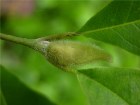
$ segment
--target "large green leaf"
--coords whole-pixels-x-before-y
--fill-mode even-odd
[[[112,2],[107,6],[90,19],[78,32],[88,37],[111,44],[118,46],[122,48],[135,54],[140,55],[140,39],[139,41],[140,35],[140,1],[136,0],[121,1],[115,0]]]
[[[25,85],[16,77],[14,75],[7,71],[2,67],[0,67],[1,77],[1,91],[2,91],[1,95],[1,99],[3,99],[3,103],[8,103],[6,104],[9,105],[56,105],[51,102],[44,96],[42,94],[38,93],[33,90],[29,88]],[[2,94],[3,92],[3,96]],[[4,101],[5,99],[5,102]]]
[[[88,100],[89,98],[90,105],[140,105],[140,70],[136,69],[117,68],[113,68],[113,67],[111,68],[97,68],[85,70],[79,70],[77,75],[81,85],[82,86],[84,91],[86,93]]]

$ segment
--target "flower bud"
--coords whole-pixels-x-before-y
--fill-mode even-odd
[[[60,68],[67,71],[68,70],[70,70],[77,67],[81,65],[89,64],[89,63],[101,60],[108,61],[110,60],[110,55],[106,53],[101,49],[96,46],[91,44],[87,44],[79,42],[71,41],[62,40],[58,41],[54,41],[49,43],[46,49],[46,51],[45,55],[48,61],[50,62],[59,68]]]

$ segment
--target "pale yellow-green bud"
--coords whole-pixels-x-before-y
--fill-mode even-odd
[[[105,61],[109,61],[110,59],[110,55],[106,53],[101,49],[95,46],[96,45],[88,44],[74,41],[70,41],[60,40],[62,41],[58,41],[50,42],[47,47],[46,50],[45,57],[46,55],[47,60],[56,66],[62,69],[68,71],[66,70],[70,70],[77,67],[78,66],[86,64],[97,61],[101,60]]]

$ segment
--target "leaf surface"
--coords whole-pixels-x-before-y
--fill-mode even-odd
[[[5,99],[5,97],[3,95],[1,89],[0,91],[0,103],[3,105],[7,105]]]
[[[0,67],[1,77],[1,90],[3,94],[3,97],[1,93],[1,95],[2,99],[6,101],[4,102],[3,100],[3,103],[7,102],[5,103],[8,103],[4,105],[56,105],[50,101],[46,97],[39,93],[38,93],[35,91],[31,89],[24,84],[15,76],[11,73],[6,70],[2,67]]]
[[[91,38],[114,45],[118,46],[126,50],[135,54],[140,55],[140,15],[140,1],[131,0],[127,1],[119,1],[115,0],[112,2],[107,6],[90,19],[78,32],[79,33]]]
[[[136,69],[117,68],[113,68],[113,67],[111,68],[97,68],[85,70],[79,70],[78,73],[78,78],[83,89],[89,100],[90,104],[91,105],[130,105],[139,105],[140,99],[140,70]]]

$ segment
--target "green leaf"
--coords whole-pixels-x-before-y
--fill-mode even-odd
[[[42,94],[38,93],[35,91],[31,89],[22,83],[19,79],[9,72],[2,67],[0,67],[1,77],[1,88],[4,98],[5,96],[5,100],[7,104],[8,105],[56,105],[51,102],[44,96]]]
[[[1,90],[0,91],[0,103],[3,105],[7,105],[4,97]]]
[[[79,70],[77,76],[78,74],[78,78],[83,89],[86,94],[88,99],[89,99],[90,105],[139,105],[140,101],[140,70],[136,69],[119,68],[115,68],[111,67],[113,68],[97,68],[85,70]]]
[[[107,6],[90,19],[78,32],[88,37],[90,37],[96,40],[97,40],[111,44],[118,46],[126,50],[135,54],[140,55],[140,39],[139,41],[140,35],[140,1],[131,0],[127,1],[119,1],[115,0],[112,2]]]

